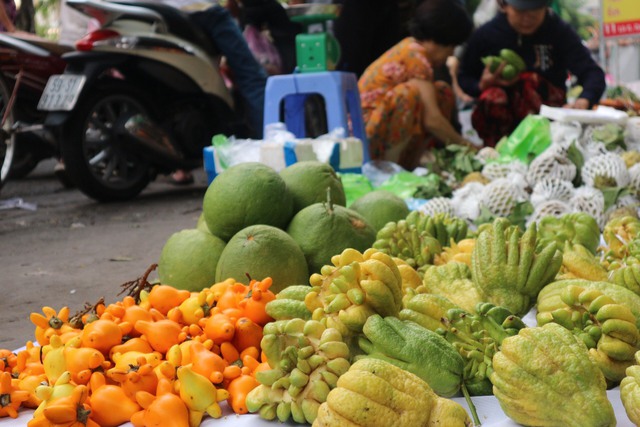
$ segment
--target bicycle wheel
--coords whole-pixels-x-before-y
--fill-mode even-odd
[[[10,170],[14,159],[16,135],[12,130],[14,123],[13,111],[10,111],[5,120],[0,127],[0,189],[9,177]],[[6,83],[0,78],[0,120],[4,117],[10,96]]]

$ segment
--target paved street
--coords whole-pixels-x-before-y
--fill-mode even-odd
[[[0,207],[10,199],[21,198],[26,203],[36,203],[36,211],[17,208],[0,210],[0,344],[0,348],[14,349],[23,346],[27,340],[32,340],[34,327],[29,320],[29,312],[40,312],[42,306],[50,306],[57,310],[67,305],[73,314],[84,307],[85,302],[93,303],[103,296],[108,304],[119,298],[120,285],[141,276],[150,265],[156,262],[166,239],[174,232],[187,228],[193,228],[201,211],[202,199],[207,187],[206,176],[202,170],[195,171],[195,184],[184,187],[173,186],[162,175],[137,198],[126,203],[100,204],[88,198],[77,190],[64,188],[53,175],[53,161],[44,161],[25,179],[7,183],[0,193]]]

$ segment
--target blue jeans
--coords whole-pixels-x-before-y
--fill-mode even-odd
[[[216,5],[202,11],[191,13],[191,20],[201,28],[211,39],[225,57],[234,75],[235,85],[245,101],[247,108],[247,118],[252,129],[253,138],[262,138],[264,114],[264,98],[267,75],[264,69],[255,59],[239,27],[228,11],[228,10],[220,6]]]

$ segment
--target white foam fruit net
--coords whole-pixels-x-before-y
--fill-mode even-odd
[[[527,221],[527,225],[537,222],[541,219],[546,216],[550,216],[559,217],[572,211],[571,205],[567,202],[559,200],[548,200],[541,203],[535,207],[534,212],[530,216]]]
[[[573,210],[577,212],[584,212],[589,214],[594,217],[601,228],[604,226],[605,220],[604,209],[605,211],[605,202],[603,193],[599,190],[595,188],[586,186],[582,186],[575,189],[573,196],[569,202]]]
[[[531,204],[535,207],[549,200],[556,200],[568,203],[574,192],[574,185],[569,181],[552,178],[543,178],[536,183],[531,194]]]
[[[523,175],[526,175],[528,167],[525,163],[518,161],[511,161],[513,162],[505,163],[491,162],[484,165],[482,169],[482,175],[491,180],[502,178],[506,178],[509,174],[516,173]]]
[[[480,214],[480,210],[479,205],[480,197],[485,186],[484,184],[477,182],[471,182],[452,192],[451,201],[455,215],[461,218],[472,221],[478,218]]]
[[[517,203],[527,201],[530,197],[523,187],[509,178],[500,178],[491,182],[484,187],[479,199],[480,208],[485,207],[492,215],[505,217],[511,214]]]
[[[455,214],[454,213],[454,209],[450,198],[444,197],[437,197],[431,199],[421,206],[418,210],[423,213],[431,216],[439,213],[443,213],[451,215]]]
[[[614,153],[607,152],[603,154],[593,157],[586,161],[581,171],[582,179],[585,185],[592,187],[596,185],[599,177],[614,186],[623,187],[628,185],[630,181],[630,177],[624,161],[620,156]]]
[[[631,167],[628,170],[630,181],[629,186],[637,192],[640,192],[640,163],[636,163]]]
[[[488,161],[491,160],[497,159],[501,156],[500,155],[496,149],[492,147],[484,147],[478,151],[475,156],[475,158],[484,164]]]
[[[569,181],[573,181],[576,175],[576,167],[574,163],[570,161],[566,155],[566,151],[558,146],[552,146],[533,160],[529,166],[527,174],[527,180],[530,186],[535,187],[536,182],[546,179],[553,179]]]

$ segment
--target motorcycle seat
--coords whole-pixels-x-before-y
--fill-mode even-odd
[[[164,19],[168,27],[169,32],[184,39],[192,42],[205,50],[211,57],[219,56],[221,52],[210,38],[196,25],[190,19],[188,13],[165,4],[161,4],[151,1],[120,1],[117,3],[135,6],[141,6],[159,13]]]

